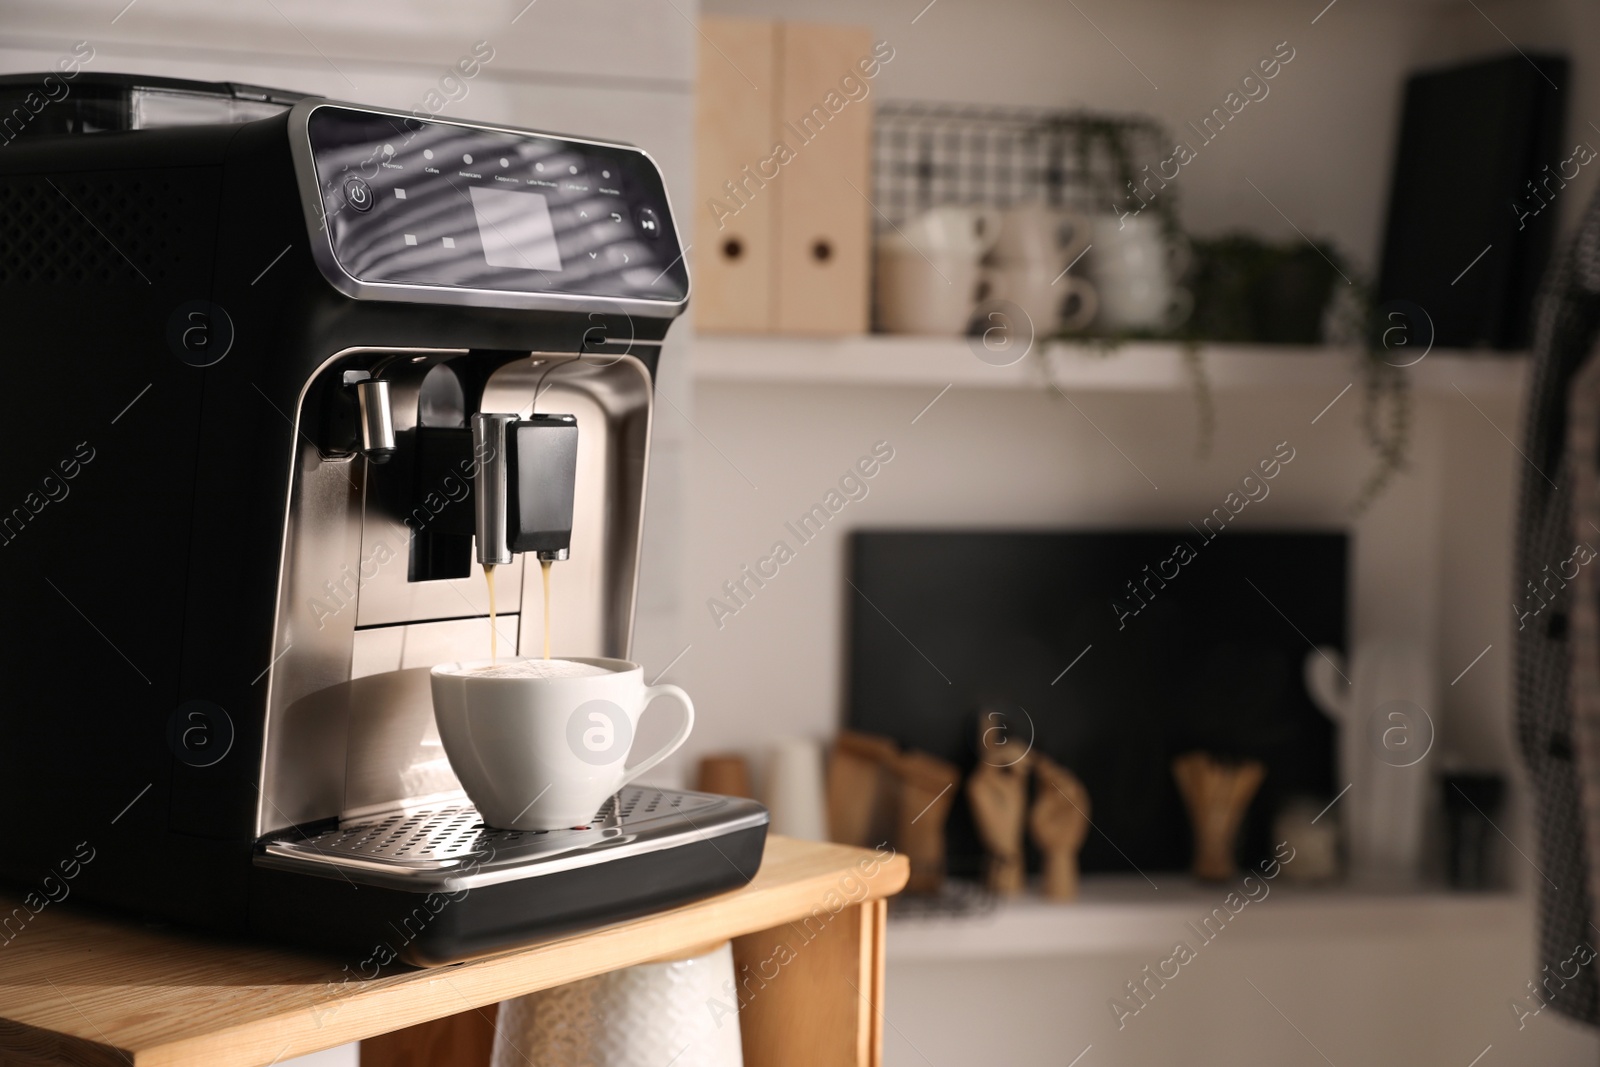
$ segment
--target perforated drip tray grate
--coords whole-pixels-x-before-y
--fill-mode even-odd
[[[448,803],[364,819],[313,833],[286,831],[263,839],[256,862],[265,866],[347,876],[379,884],[461,888],[541,874],[631,854],[661,849],[766,823],[766,810],[753,802],[720,796],[628,786],[603,804],[587,828],[550,831],[518,831],[487,828],[471,803]]]

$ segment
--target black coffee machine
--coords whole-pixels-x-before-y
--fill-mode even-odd
[[[0,870],[19,909],[0,919],[0,938],[12,938],[44,902],[73,897],[216,929],[431,964],[460,960],[579,926],[617,920],[746,883],[760,865],[768,815],[752,801],[641,787],[623,789],[584,827],[544,834],[484,827],[446,761],[432,718],[427,669],[436,662],[487,657],[489,590],[481,561],[493,562],[500,648],[536,655],[543,640],[538,560],[552,560],[557,654],[627,657],[631,643],[656,360],[668,326],[687,304],[688,278],[661,175],[647,153],[621,145],[223,86],[83,74],[74,97],[47,103],[35,130],[0,150],[0,300],[8,333],[0,481],[0,802],[10,814]],[[174,126],[138,128],[150,113],[185,116]],[[0,78],[0,99],[29,83]]]

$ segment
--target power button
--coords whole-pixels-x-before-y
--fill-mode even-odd
[[[343,189],[346,201],[348,205],[358,211],[363,212],[369,211],[373,202],[373,194],[367,182],[359,176],[350,176],[343,184]]]

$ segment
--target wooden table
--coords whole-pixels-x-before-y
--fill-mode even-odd
[[[902,856],[773,836],[756,880],[740,890],[637,920],[450,967],[404,971],[361,981],[349,960],[148,927],[66,904],[50,907],[0,950],[0,1065],[262,1065],[363,1039],[362,1066],[485,1064],[497,1002],[731,938],[741,984],[749,966],[765,984],[739,1014],[747,1067],[876,1067],[880,1060],[886,898],[905,885],[909,866]],[[0,897],[0,915],[18,902]]]

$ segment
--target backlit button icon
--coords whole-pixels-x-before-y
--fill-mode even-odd
[[[588,214],[586,210],[580,210],[577,216],[581,219],[588,219]]]
[[[615,223],[621,223],[623,219],[622,215],[617,212],[611,212],[610,215],[611,220]]]
[[[639,228],[648,238],[658,238],[660,234],[660,225],[658,215],[653,209],[646,207],[639,209],[637,213]]]
[[[364,212],[370,210],[372,203],[372,191],[366,181],[358,176],[351,176],[342,184],[346,202],[357,211]]]
[[[453,238],[449,237],[444,237],[442,240],[443,247],[452,249],[455,248],[455,242]]]
[[[394,190],[396,199],[404,200],[407,199],[406,189],[402,188],[397,188]]]
[[[416,235],[408,233],[403,235],[405,245],[410,246],[415,246],[418,242]]]

